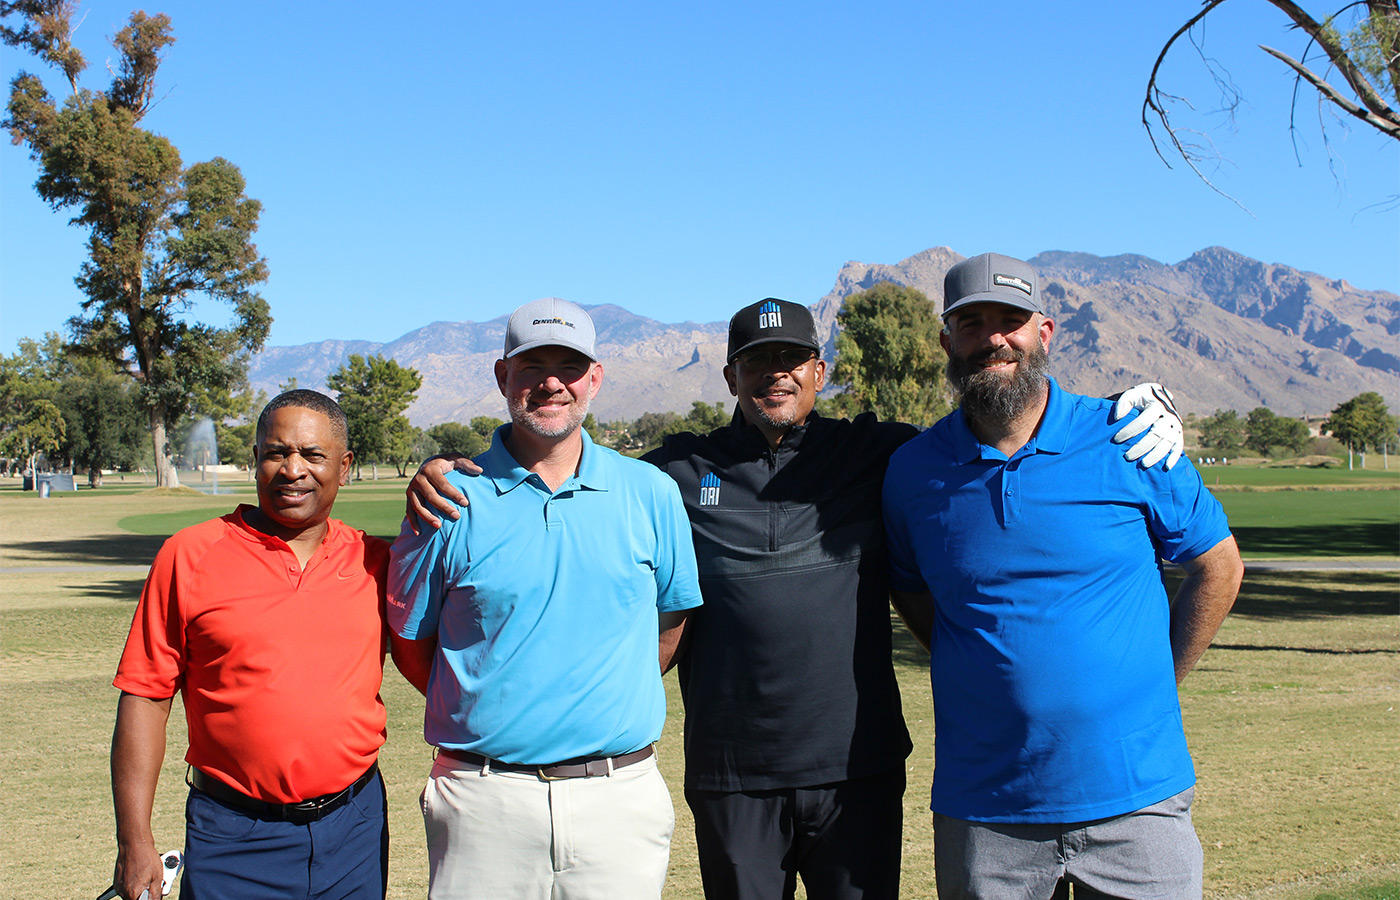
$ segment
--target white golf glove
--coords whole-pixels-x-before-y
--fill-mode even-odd
[[[1137,461],[1145,470],[1165,459],[1164,469],[1170,470],[1181,456],[1184,447],[1183,424],[1170,391],[1158,383],[1144,383],[1125,391],[1117,398],[1113,411],[1112,421],[1117,421],[1133,410],[1141,411],[1111,438],[1113,443],[1124,443],[1147,431],[1143,436],[1125,451],[1124,458],[1128,461]]]

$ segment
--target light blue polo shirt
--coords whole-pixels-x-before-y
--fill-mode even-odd
[[[415,536],[405,525],[393,546],[388,589],[389,626],[406,639],[438,638],[427,694],[424,736],[429,743],[512,763],[545,764],[586,756],[611,756],[639,749],[659,738],[665,715],[665,700],[658,662],[658,614],[701,605],[690,526],[676,484],[656,467],[593,444],[585,432],[579,472],[552,493],[541,478],[521,467],[501,443],[509,423],[495,432],[490,450],[476,459],[484,474],[474,477],[453,473],[448,477],[470,500],[460,519]]]
[[[894,453],[882,491],[894,588],[909,591],[931,590],[936,604],[931,664],[936,734],[932,809],[959,819],[994,822],[1078,822],[1132,812],[1185,790],[1196,781],[1182,728],[1169,636],[1169,607],[1157,560],[1183,561],[1205,553],[1230,534],[1223,511],[1189,462],[1146,470],[1123,460],[1121,446],[1112,444],[1111,401],[1065,393],[1051,380],[1046,412],[1033,439],[1010,458],[975,438],[960,412],[952,413]]]

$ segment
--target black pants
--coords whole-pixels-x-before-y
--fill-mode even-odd
[[[685,791],[686,798],[695,818],[698,856],[706,900],[792,900],[799,875],[810,900],[897,900],[902,842],[903,796],[906,781],[903,765],[886,773],[855,780],[811,787],[744,792]]]

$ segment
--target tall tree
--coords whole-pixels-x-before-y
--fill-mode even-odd
[[[248,355],[262,348],[272,321],[268,305],[253,288],[267,279],[267,267],[251,240],[262,206],[244,195],[245,182],[236,166],[221,157],[184,168],[177,150],[168,140],[139,126],[151,105],[162,50],[174,41],[168,16],[133,12],[128,25],[111,39],[117,54],[112,82],[106,91],[79,89],[78,78],[87,65],[71,41],[75,4],[67,0],[0,1],[0,38],[12,46],[23,47],[63,73],[73,94],[60,106],[37,77],[22,71],[12,82],[4,125],[16,143],[24,143],[41,168],[35,190],[56,210],[73,209],[71,223],[88,230],[88,257],[75,281],[85,295],[81,314],[70,320],[74,342],[88,352],[128,366],[140,385],[139,397],[147,414],[160,486],[179,483],[167,434],[200,388],[237,385],[245,378]],[[233,314],[229,327],[215,327],[186,319],[193,301],[203,296],[230,304]]]
[[[1383,397],[1378,392],[1365,392],[1337,406],[1321,425],[1321,429],[1347,445],[1349,458],[1353,450],[1363,453],[1368,449],[1385,451],[1396,442],[1397,428],[1400,424],[1400,419],[1390,414]]]
[[[1277,448],[1285,449],[1296,454],[1304,452],[1311,438],[1306,425],[1300,420],[1279,416],[1267,407],[1258,407],[1250,412],[1245,419],[1245,446],[1265,456],[1269,455]]]
[[[356,454],[357,474],[361,460],[368,462],[387,461],[412,443],[408,420],[402,414],[414,397],[422,379],[416,369],[401,366],[394,360],[378,355],[367,358],[352,353],[346,362],[327,378],[327,388],[338,392],[338,401],[348,420],[350,447]]]
[[[30,447],[37,427],[33,420],[35,404],[41,400],[51,404],[61,393],[60,381],[62,373],[56,361],[62,354],[62,341],[56,334],[48,333],[42,343],[26,338],[20,340],[16,353],[0,358],[0,455],[19,461],[12,467],[18,469],[32,465]]]
[[[732,411],[727,403],[720,401],[712,404],[701,401],[692,401],[692,408],[687,414],[684,421],[687,429],[695,433],[702,435],[721,427],[728,425],[732,419]]]
[[[1310,88],[1318,95],[1320,106],[1329,107],[1363,123],[1385,136],[1400,141],[1400,11],[1395,0],[1355,0],[1318,19],[1291,0],[1266,0],[1308,38],[1298,58],[1263,44],[1260,49],[1278,60],[1294,74],[1294,108],[1289,127],[1294,132],[1298,94]],[[1158,82],[1163,62],[1179,39],[1189,39],[1224,97],[1223,106],[1230,113],[1242,100],[1230,77],[1213,56],[1205,52],[1197,26],[1227,0],[1204,0],[1202,8],[1167,39],[1150,74],[1142,110],[1142,122],[1159,156],[1167,162],[1154,121],[1173,155],[1180,156],[1205,183],[1218,191],[1199,166],[1213,155],[1194,130],[1180,128],[1171,121],[1171,107],[1184,99],[1165,92]]]
[[[470,428],[485,440],[488,448],[496,429],[503,425],[504,421],[495,417],[482,415],[472,418],[469,424]]]
[[[51,400],[40,398],[29,403],[15,424],[0,435],[0,454],[25,459],[25,469],[37,476],[37,458],[41,455],[50,455],[62,448],[66,435],[66,423],[59,408]]]
[[[490,437],[484,437],[470,426],[455,422],[444,422],[430,428],[427,433],[437,444],[437,453],[461,453],[473,458],[490,448]]]
[[[1245,423],[1234,409],[1229,410],[1218,410],[1211,416],[1202,421],[1199,428],[1201,445],[1215,450],[1224,456],[1236,455],[1244,445]]]
[[[57,401],[67,423],[65,450],[74,465],[87,469],[89,486],[96,488],[102,485],[102,470],[136,466],[140,459],[142,442],[145,438],[142,422],[143,413],[135,386],[130,378],[112,369],[105,361],[90,357],[78,357],[72,360],[71,372],[62,382],[62,390]]]
[[[90,486],[100,486],[102,468],[133,467],[141,461],[141,446],[145,438],[143,422],[145,415],[136,397],[136,384],[103,360],[70,352],[56,333],[47,333],[42,342],[22,338],[17,353],[0,359],[0,434],[9,433],[30,418],[34,404],[40,399],[51,402],[63,418],[62,440],[51,452],[71,461],[75,467],[88,469]]]
[[[929,425],[951,409],[944,383],[943,370],[945,359],[938,338],[941,323],[934,305],[921,291],[883,281],[864,292],[847,297],[836,319],[841,330],[836,341],[836,361],[831,383],[846,390],[832,400],[836,411],[849,415],[865,411],[874,411],[880,418]]]

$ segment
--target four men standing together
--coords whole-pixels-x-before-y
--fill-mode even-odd
[[[1123,898],[1200,895],[1199,843],[1190,870],[1189,769],[1174,688],[1209,643],[1239,584],[1238,556],[1218,508],[1190,466],[1145,470],[1115,457],[1109,423],[1127,408],[1063,393],[1045,374],[1044,351],[1053,332],[1029,266],[991,253],[954,266],[946,283],[944,344],[964,407],[927,432],[867,415],[831,421],[812,411],[826,374],[809,311],[771,298],[739,311],[731,321],[725,378],[738,403],[733,423],[708,435],[674,435],[639,462],[594,445],[580,426],[603,378],[587,313],[563,300],[534,301],[512,314],[496,376],[512,417],[475,464],[426,463],[412,487],[448,515],[418,535],[407,521],[387,570],[388,618],[396,663],[427,698],[425,737],[439,749],[422,801],[429,842],[431,897],[659,897],[674,818],[653,754],[666,708],[660,676],[678,657],[685,708],[686,799],[692,811],[707,898],[791,898],[799,876],[810,898],[897,898],[908,737],[891,660],[890,601],[924,644],[932,642],[938,731],[934,802],[941,897],[1051,896],[1062,884]],[[260,803],[307,800],[229,778],[196,758],[189,682],[174,677],[136,691],[168,711],[170,694],[184,689],[191,722],[192,805],[210,781]],[[117,882],[135,897],[150,859],[123,846]],[[1170,607],[1156,569],[1158,555],[1186,566],[1188,580]],[[113,752],[120,835],[151,805],[126,802],[117,778],[122,719]],[[1067,866],[1066,840],[1088,842],[1094,865]],[[1149,886],[1163,840],[1173,847],[1170,878]],[[161,648],[175,669],[220,666]],[[1174,831],[1146,829],[1161,803]],[[192,843],[186,889],[203,877]],[[134,630],[127,657],[152,644]],[[173,636],[188,620],[147,625]],[[136,622],[151,620],[151,583]]]

